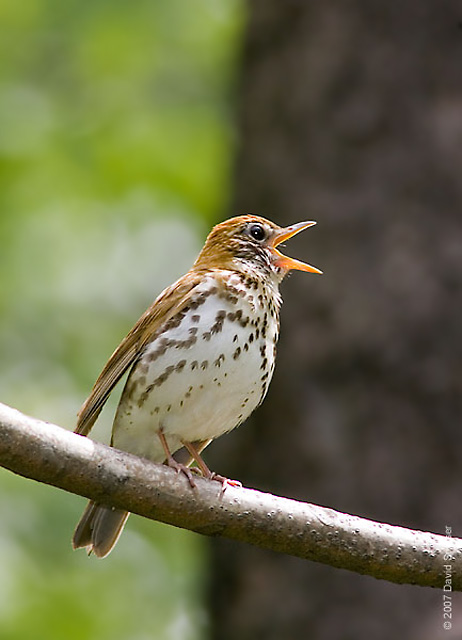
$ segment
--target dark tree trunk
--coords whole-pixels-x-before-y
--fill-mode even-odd
[[[314,218],[319,224],[291,242],[289,252],[325,270],[323,276],[296,273],[283,285],[282,334],[276,371],[267,400],[245,427],[213,445],[209,455],[214,468],[249,485],[383,521],[444,533],[449,526],[455,535],[462,535],[461,469],[462,297],[462,7],[460,0],[396,0],[306,1],[252,0],[243,67],[240,121],[241,146],[237,162],[234,212],[256,212],[283,224]],[[398,586],[217,539],[213,545],[211,596],[214,640],[365,639],[462,637],[460,599],[453,600],[453,632],[443,632],[442,591]]]

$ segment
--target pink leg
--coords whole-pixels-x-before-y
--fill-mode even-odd
[[[193,488],[197,486],[193,478],[193,474],[190,468],[174,459],[170,451],[169,447],[162,429],[157,431],[157,434],[163,447],[166,458],[166,464],[170,467],[176,470],[177,473],[183,473],[187,477],[191,487]]]
[[[238,481],[229,479],[216,473],[211,471],[205,463],[193,443],[189,442],[181,441],[197,464],[202,473],[203,476],[208,479],[217,481],[221,483],[224,491],[227,486],[241,487],[243,485]]]

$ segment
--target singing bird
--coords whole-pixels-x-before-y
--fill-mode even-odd
[[[200,455],[203,449],[214,439],[240,425],[264,399],[274,370],[277,338],[279,334],[280,283],[290,270],[323,273],[314,267],[283,255],[276,247],[316,222],[309,221],[282,228],[264,218],[252,215],[243,215],[229,219],[213,228],[191,270],[160,294],[113,353],[79,412],[76,433],[87,436],[111,392],[124,373],[130,370],[114,419],[111,446],[159,463],[163,462],[186,474],[194,487],[194,480],[188,466],[175,460],[173,454],[184,447],[204,477],[226,483],[226,479],[210,471]],[[100,558],[107,556],[118,540],[130,513],[90,501],[73,535],[73,548],[86,548]]]

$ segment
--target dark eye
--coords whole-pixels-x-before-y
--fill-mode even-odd
[[[266,232],[264,228],[261,224],[255,223],[250,226],[249,231],[249,235],[254,239],[258,241],[263,241],[266,237]]]

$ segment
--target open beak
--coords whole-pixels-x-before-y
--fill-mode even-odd
[[[298,223],[282,229],[274,235],[271,241],[271,248],[276,257],[275,262],[277,266],[288,271],[291,270],[299,270],[318,274],[322,274],[323,272],[316,268],[310,265],[289,257],[285,256],[276,249],[277,246],[297,234],[303,230],[316,224],[316,221],[307,221]]]

